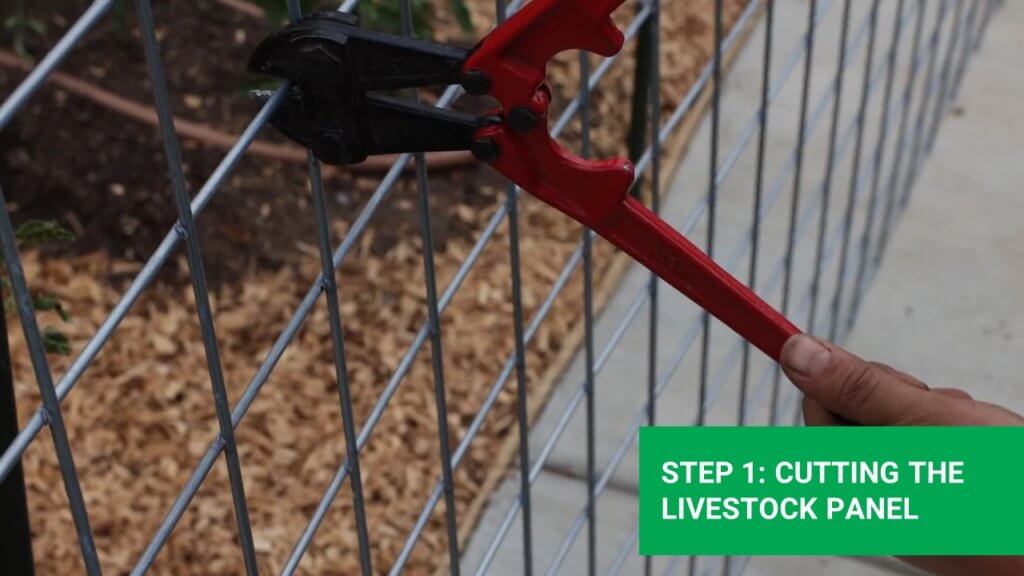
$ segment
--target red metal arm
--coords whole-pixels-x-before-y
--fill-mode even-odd
[[[656,215],[627,194],[635,177],[632,164],[622,159],[591,161],[574,156],[551,138],[546,123],[551,94],[544,81],[548,59],[562,51],[581,48],[609,57],[622,48],[623,36],[615,27],[610,14],[625,0],[534,0],[480,43],[464,69],[481,71],[492,80],[491,92],[506,113],[520,106],[529,109],[539,121],[535,127],[517,132],[506,123],[481,129],[477,137],[495,142],[500,152],[492,166],[525,190],[601,235],[645,266],[774,359],[778,359],[785,341],[800,330]]]

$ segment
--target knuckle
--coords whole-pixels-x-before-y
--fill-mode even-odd
[[[840,404],[851,409],[862,408],[870,404],[880,388],[882,381],[882,373],[878,367],[868,363],[860,363],[847,372],[837,391],[837,399]]]

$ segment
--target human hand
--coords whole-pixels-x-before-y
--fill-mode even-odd
[[[954,388],[931,388],[916,378],[883,364],[865,361],[834,345],[802,334],[788,340],[781,354],[782,367],[787,376],[805,395],[803,406],[805,421],[808,425],[929,426],[1024,426],[1024,417],[997,405],[975,400],[965,391]]]
[[[1024,426],[1024,417],[997,405],[975,400],[965,391],[953,388],[931,388],[916,378],[883,364],[865,361],[834,345],[802,334],[788,340],[781,353],[781,366],[788,377],[805,395],[803,407],[805,423],[813,426],[846,425],[895,426]],[[1024,557],[902,557],[902,561],[940,576],[1007,576],[1024,574]]]

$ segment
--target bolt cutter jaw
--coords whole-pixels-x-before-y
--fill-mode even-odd
[[[290,24],[263,40],[249,58],[248,69],[252,72],[288,80],[325,99],[338,99],[343,103],[345,98],[359,93],[431,86],[443,86],[462,83],[462,69],[470,51],[439,44],[360,28],[357,16],[335,11],[315,13]]]
[[[290,86],[288,97],[271,118],[271,124],[292,140],[311,150],[318,159],[327,164],[336,165],[357,164],[374,155],[410,152],[470,151],[481,161],[489,161],[494,157],[477,137],[479,130],[502,122],[499,116],[475,116],[436,108],[405,100],[375,95],[363,95],[346,98],[344,106],[329,106],[299,86]]]
[[[260,43],[249,62],[250,70],[291,81],[289,97],[271,120],[283,133],[312,150],[319,159],[330,164],[355,164],[374,154],[458,150],[468,150],[518,186],[587,227],[620,248],[774,359],[778,359],[785,341],[800,330],[627,192],[635,183],[633,164],[624,159],[590,160],[577,157],[556,142],[548,131],[551,92],[545,80],[548,60],[565,50],[585,50],[608,56],[618,53],[625,40],[610,16],[625,0],[532,0],[469,51],[362,29],[353,17],[334,12],[313,15],[288,26]],[[499,105],[491,114],[479,118],[384,96],[381,91],[460,84],[471,95],[491,95]]]
[[[372,155],[407,152],[460,151],[481,149],[475,138],[476,131],[501,120],[491,116],[477,117],[386,96],[382,92],[432,85],[441,86],[464,83],[471,88],[478,89],[481,81],[478,75],[463,76],[462,68],[469,52],[465,50],[363,29],[355,16],[338,12],[315,13],[290,25],[262,41],[251,56],[248,67],[250,71],[290,81],[288,97],[271,119],[271,124],[291,139],[312,150],[318,159],[328,164],[343,165],[360,163]]]

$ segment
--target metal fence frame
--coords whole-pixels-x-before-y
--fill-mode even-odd
[[[149,0],[136,0],[137,11],[179,219],[141,269],[112,311],[56,384],[48,364],[6,206],[0,211],[0,242],[43,403],[0,458],[0,480],[7,477],[44,426],[50,430],[87,573],[100,575],[100,565],[60,406],[145,289],[180,244],[185,245],[220,432],[212,441],[134,567],[133,575],[147,572],[221,453],[225,455],[245,571],[252,575],[258,571],[234,431],[322,293],[326,295],[347,454],[280,573],[293,574],[346,479],[351,483],[362,571],[366,575],[385,568],[372,567],[358,456],[418,354],[429,340],[432,354],[442,473],[389,573],[400,574],[440,500],[445,501],[450,572],[457,575],[461,569],[452,470],[459,466],[514,371],[518,404],[520,489],[475,574],[486,573],[517,515],[522,515],[524,571],[533,573],[530,489],[579,406],[585,406],[587,449],[587,499],[546,573],[556,574],[574,542],[587,526],[589,574],[596,572],[596,512],[602,492],[634,441],[640,426],[655,423],[658,398],[689,351],[701,336],[700,395],[695,423],[700,425],[727,379],[739,364],[741,388],[737,424],[768,396],[772,423],[792,421],[795,394],[782,391],[779,370],[769,367],[753,375],[750,346],[737,337],[724,362],[712,367],[709,353],[712,322],[706,312],[695,316],[666,370],[658,371],[658,279],[651,275],[602,349],[596,349],[594,338],[592,232],[586,230],[545,300],[529,320],[523,316],[519,246],[519,191],[513,184],[448,286],[439,292],[435,276],[426,163],[421,155],[402,155],[386,174],[339,245],[333,252],[319,163],[310,156],[309,169],[322,270],[233,408],[228,403],[195,222],[285,97],[284,85],[266,102],[193,199],[188,194]],[[654,211],[659,211],[662,144],[676,132],[704,89],[712,90],[710,188],[680,228],[685,235],[706,220],[706,250],[718,257],[715,229],[718,190],[752,140],[757,142],[756,190],[747,234],[720,262],[733,272],[748,258],[747,279],[766,298],[775,298],[780,285],[783,311],[840,341],[846,338],[885,253],[891,230],[910,200],[910,193],[999,0],[899,0],[893,33],[880,64],[875,62],[879,0],[862,23],[850,24],[850,0],[810,0],[806,37],[789,52],[780,77],[771,78],[774,3],[751,0],[729,33],[723,29],[723,0],[715,1],[715,55],[673,113],[664,118],[660,100],[660,0],[642,0],[625,33],[630,42],[646,29],[652,69],[648,79],[650,140],[637,165],[638,179],[648,174]],[[348,385],[343,328],[335,274],[410,161],[416,165],[428,316],[358,432]],[[449,446],[440,318],[488,243],[508,218],[515,345],[472,423],[456,446]],[[575,271],[583,266],[585,378],[549,437],[533,455],[528,436],[525,350]],[[649,308],[649,362],[646,403],[604,469],[598,471],[595,450],[594,381],[646,303]],[[719,131],[722,54],[763,9],[766,30],[760,103],[735,143],[721,156]],[[782,170],[766,181],[764,154],[771,105],[802,60],[804,64],[798,143]],[[83,37],[111,8],[115,0],[95,0],[0,107],[1,131]],[[811,99],[810,86],[815,30],[831,7],[843,6],[840,57],[834,79],[819,99]],[[607,58],[592,70],[589,55],[580,54],[580,94],[567,105],[551,129],[557,136],[578,116],[582,124],[582,156],[590,154],[590,93],[619,58]],[[769,269],[760,265],[760,226],[791,180],[793,184],[786,253]],[[802,190],[805,141],[832,107],[826,175],[814,190]],[[866,42],[865,73],[857,111],[846,125],[840,122],[842,83],[854,57]],[[806,290],[793,286],[793,254],[799,240],[815,228],[815,274]],[[883,112],[875,149],[865,151],[866,108],[881,84]],[[854,165],[845,197],[834,197],[833,168],[852,148]],[[896,80],[905,31],[913,27],[908,73],[901,87]],[[610,573],[618,573],[638,542],[636,529],[619,547]],[[821,294],[822,278],[839,252],[834,293]],[[829,200],[845,201],[844,218],[834,227],[829,227]],[[867,194],[867,218],[859,232],[854,229],[854,209]],[[496,0],[499,23],[524,2]],[[402,0],[404,33],[412,34],[410,0]],[[436,104],[445,108],[462,94],[451,86]],[[725,570],[738,574],[746,563],[727,559]],[[290,16],[300,17],[299,0],[287,0]],[[931,7],[938,11],[927,34],[923,25]],[[894,154],[888,177],[882,173],[888,151]],[[359,0],[346,0],[339,10],[352,11]],[[674,559],[665,573],[675,573],[682,559]],[[690,558],[691,575],[698,565]]]

